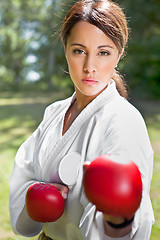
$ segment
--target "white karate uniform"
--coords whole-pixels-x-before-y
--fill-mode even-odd
[[[118,239],[148,240],[150,235],[152,225],[154,222],[154,217],[149,194],[152,175],[153,163],[153,151],[148,136],[145,124],[140,114],[129,102],[119,95],[113,80],[104,91],[100,94],[89,104],[82,111],[77,117],[65,134],[62,136],[63,123],[65,114],[71,103],[76,98],[76,94],[65,100],[59,101],[52,104],[46,109],[43,120],[31,137],[22,144],[17,153],[13,170],[10,182],[10,199],[9,203],[12,227],[15,233],[30,237],[36,235],[42,230],[48,236],[56,240],[101,240],[112,239],[104,234],[103,221],[103,215],[99,212],[95,213],[95,206],[88,202],[84,194],[82,184],[83,170],[82,166],[84,161],[91,161],[99,155],[108,154],[120,157],[126,157],[136,163],[142,175],[143,187],[143,195],[141,205],[136,213],[131,233],[129,235]],[[62,217],[55,222],[42,224],[34,221],[27,215],[25,207],[25,197],[28,187],[35,182],[54,182],[61,183],[58,171],[59,165],[62,159],[66,156],[74,154],[77,153],[80,157],[80,162],[76,184],[69,186],[69,191],[68,198],[65,203],[65,211]],[[72,174],[72,168],[69,173]]]

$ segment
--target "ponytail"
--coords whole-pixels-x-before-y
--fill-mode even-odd
[[[125,98],[128,99],[127,85],[122,75],[120,75],[120,73],[116,70],[115,69],[112,77],[112,78],[115,82],[116,83],[116,87],[120,95]]]

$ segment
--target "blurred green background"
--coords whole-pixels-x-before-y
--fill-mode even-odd
[[[18,240],[27,238],[15,236],[11,230],[8,207],[8,185],[13,165],[16,152],[21,143],[31,134],[38,125],[42,119],[45,107],[52,102],[69,96],[73,91],[73,86],[69,77],[65,72],[67,68],[63,50],[58,36],[60,24],[66,12],[74,2],[70,0],[0,0],[0,240]],[[124,0],[116,0],[123,7],[126,14],[131,32],[126,57],[120,62],[118,66],[126,81],[129,87],[129,99],[141,112],[146,122],[151,141],[155,154],[153,177],[151,187],[151,198],[154,210],[156,221],[153,227],[151,240],[160,240],[160,135],[160,30],[160,0],[136,0],[132,1]]]
[[[62,45],[60,44],[59,33],[61,22],[67,10],[72,4],[74,0],[29,0],[25,1],[21,0],[1,0],[0,5],[0,91],[18,91],[39,90],[44,91],[62,89],[68,89],[72,91],[72,85],[68,76],[64,71],[68,69],[67,68]],[[160,21],[160,0],[136,0],[132,1],[124,0],[116,0],[125,11],[131,32],[127,52],[127,56],[120,62],[119,67],[121,71],[125,76],[131,91],[131,95],[138,97],[160,99]]]

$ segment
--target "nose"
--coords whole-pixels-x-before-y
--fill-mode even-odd
[[[90,57],[92,56],[87,55],[84,62],[84,72],[87,73],[91,73],[96,72],[96,66],[94,57]]]

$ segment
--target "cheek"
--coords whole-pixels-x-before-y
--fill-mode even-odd
[[[74,60],[70,60],[68,63],[70,70],[74,71],[77,67],[77,65],[75,61]]]
[[[100,70],[101,73],[113,73],[114,70],[117,64],[117,61],[114,59],[108,59],[103,61],[102,61],[97,65],[99,70]]]
[[[81,63],[83,62],[79,60],[77,61],[78,60],[74,58],[70,58],[67,62],[68,63],[69,73],[72,75],[77,75],[80,71],[81,73],[81,67],[83,63]]]
[[[107,75],[105,74],[109,75],[113,75],[112,74],[114,70],[115,65],[114,65],[111,63],[106,63],[108,64],[103,64],[99,65],[99,73],[102,75]]]

